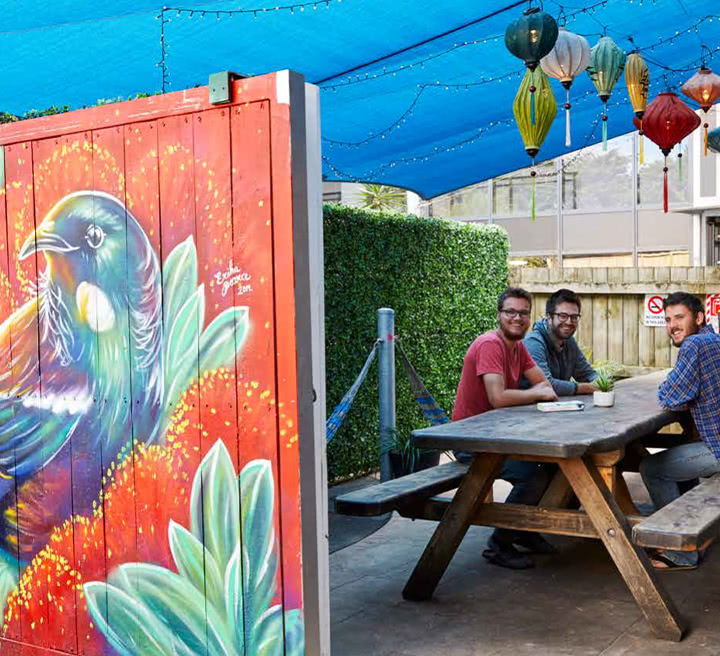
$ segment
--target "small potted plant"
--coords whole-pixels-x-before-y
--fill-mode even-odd
[[[409,434],[395,430],[392,435],[393,442],[389,452],[391,467],[393,478],[396,478],[437,465],[439,462],[440,452],[435,450],[426,450],[415,447],[412,445]]]
[[[614,405],[615,393],[614,388],[615,380],[615,376],[613,371],[609,369],[599,369],[597,378],[593,382],[598,389],[593,394],[593,405],[601,407],[611,407]]]

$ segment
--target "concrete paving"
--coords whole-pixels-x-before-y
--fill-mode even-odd
[[[536,568],[517,572],[488,564],[481,554],[491,529],[472,526],[430,602],[406,602],[400,592],[436,525],[432,522],[407,520],[396,516],[372,534],[330,555],[332,656],[563,656],[720,656],[720,546],[715,547],[697,571],[661,573],[663,582],[681,612],[690,622],[690,630],[680,643],[656,640],[600,541],[557,537],[549,538],[561,550],[557,555],[536,557]],[[637,475],[627,474],[628,481],[636,501],[648,501]],[[494,486],[495,499],[502,500],[509,487],[499,480]]]

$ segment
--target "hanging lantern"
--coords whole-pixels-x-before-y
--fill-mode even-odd
[[[505,32],[505,44],[508,50],[515,56],[523,60],[528,69],[534,71],[541,59],[553,49],[558,36],[558,26],[556,20],[550,15],[545,13],[535,6],[524,11],[522,16],[508,25]]]
[[[619,46],[609,37],[603,36],[591,50],[590,63],[587,69],[593,83],[603,104],[603,113],[602,117],[603,125],[602,131],[603,143],[603,150],[607,150],[607,101],[624,68],[625,60],[625,54]]]
[[[709,132],[707,140],[708,147],[712,152],[720,154],[720,128],[716,128]]]
[[[541,70],[533,72],[528,70],[525,74],[513,104],[513,112],[526,149],[534,167],[534,161],[557,113],[557,105],[548,76]],[[532,182],[531,203],[533,221],[535,218],[535,179],[536,173],[533,169],[531,173]]]
[[[625,66],[625,79],[629,97],[635,114],[640,123],[639,133],[640,137],[639,142],[639,165],[644,163],[642,119],[647,105],[647,100],[649,85],[649,70],[642,56],[638,52],[634,52],[628,55]]]
[[[705,114],[708,112],[711,107],[720,96],[720,77],[707,68],[703,62],[700,69],[687,81],[682,85],[681,90],[684,94],[697,102]],[[704,125],[704,154],[707,155],[708,145],[708,130],[709,126],[706,115]]]
[[[566,101],[564,107],[566,111],[566,135],[565,146],[571,146],[570,117],[570,88],[575,77],[586,69],[590,61],[590,49],[588,41],[582,36],[572,33],[561,27],[554,47],[549,54],[541,59],[542,70],[551,77],[558,79],[566,90]]]
[[[668,213],[668,176],[667,157],[674,146],[680,142],[700,125],[701,121],[697,114],[674,93],[670,92],[665,92],[659,94],[650,104],[645,111],[642,122],[642,126],[645,134],[650,140],[657,144],[665,156],[664,173],[664,212]],[[633,119],[636,127],[640,128],[640,122],[637,117]]]

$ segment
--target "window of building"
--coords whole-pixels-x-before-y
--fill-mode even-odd
[[[489,182],[483,182],[431,199],[428,203],[428,210],[429,216],[449,218],[481,218],[489,216]]]
[[[664,179],[663,170],[665,163],[665,158],[659,147],[643,136],[644,163],[638,168],[638,203],[645,206],[656,207],[663,206],[663,191]],[[684,205],[690,202],[690,191],[688,181],[688,167],[689,163],[688,146],[688,138],[681,143],[681,149],[677,146],[673,149],[667,159],[668,173],[668,193],[669,205]],[[682,158],[677,157],[681,151]]]
[[[568,156],[564,164],[563,187],[563,209],[568,210],[577,210],[593,212],[603,209],[622,209],[631,207],[633,190],[632,171],[633,138],[631,134],[609,140],[606,151],[600,143],[587,148],[579,153]]]
[[[501,216],[530,216],[531,212],[533,178],[531,174],[531,169],[528,168],[513,172],[495,179],[494,183],[493,208],[493,214]],[[536,173],[535,180],[535,205],[537,214],[557,212],[557,195],[555,165],[554,160],[537,165],[534,169]]]

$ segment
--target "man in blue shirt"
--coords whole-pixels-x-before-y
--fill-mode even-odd
[[[662,507],[680,496],[679,483],[720,472],[720,337],[706,323],[704,309],[700,300],[687,292],[677,292],[668,296],[663,303],[667,331],[674,346],[679,347],[678,362],[658,389],[658,398],[661,406],[670,410],[689,410],[702,441],[679,445],[647,457],[641,462],[640,471],[656,509]],[[699,559],[698,552],[679,552],[666,550],[651,557],[654,567],[661,569],[692,569],[698,566]]]
[[[552,386],[557,396],[566,396],[578,394],[589,394],[597,390],[591,382],[598,376],[580,349],[573,336],[576,332],[581,315],[581,301],[577,294],[568,289],[560,289],[551,295],[546,304],[546,317],[536,322],[532,330],[524,339],[525,346]],[[521,389],[530,385],[524,379],[521,383]]]

